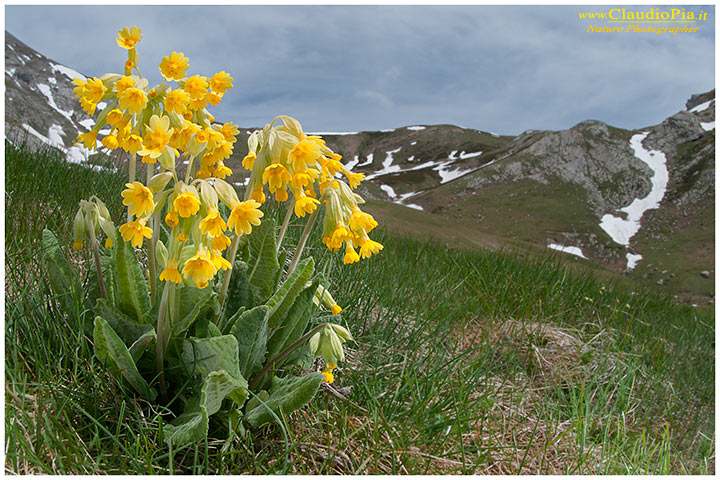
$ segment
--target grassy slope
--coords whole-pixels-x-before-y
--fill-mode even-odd
[[[43,283],[37,249],[39,232],[46,224],[69,244],[71,219],[79,200],[99,191],[116,219],[123,217],[119,197],[123,177],[95,174],[41,155],[6,146],[6,434],[8,441],[6,471],[17,473],[283,473],[674,473],[714,471],[714,312],[682,306],[642,290],[637,295],[585,272],[571,273],[551,255],[520,259],[516,255],[456,249],[425,241],[402,238],[381,229],[372,235],[386,245],[383,253],[350,267],[316,242],[310,250],[336,286],[332,292],[344,308],[343,319],[357,337],[333,387],[344,393],[344,400],[325,388],[310,406],[292,416],[286,444],[278,427],[265,428],[246,440],[225,445],[222,431],[213,431],[207,444],[176,447],[171,453],[160,439],[159,426],[170,418],[165,411],[136,400],[133,393],[122,389],[92,355],[92,349],[71,318],[59,311]],[[303,223],[295,221],[288,232],[291,245]],[[80,268],[87,260],[84,254],[72,254]],[[490,235],[480,245],[493,247]]]

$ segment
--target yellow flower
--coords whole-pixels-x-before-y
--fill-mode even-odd
[[[121,110],[116,108],[116,109],[111,110],[108,114],[106,118],[107,123],[112,126],[117,127],[122,120],[124,115]]]
[[[176,226],[177,225],[179,221],[177,213],[174,211],[170,211],[166,214],[165,219],[165,221],[168,226],[172,228]]]
[[[124,199],[123,204],[129,207],[129,215],[144,216],[150,215],[154,207],[153,194],[151,190],[139,182],[136,181],[132,183],[126,183],[126,188],[121,194]]]
[[[123,145],[123,149],[129,153],[133,154],[143,149],[142,139],[140,136],[133,132],[124,139]]]
[[[300,171],[295,173],[292,177],[291,183],[294,188],[298,190],[302,189],[309,184],[311,180],[311,176],[305,171]]]
[[[178,242],[183,243],[187,242],[189,238],[188,235],[183,232],[179,232],[176,237],[178,241]]]
[[[338,304],[333,304],[331,307],[331,311],[333,315],[338,315],[340,312],[341,314],[342,309]]]
[[[136,114],[141,112],[147,105],[147,97],[144,91],[137,88],[132,87],[124,90],[118,97],[119,105],[121,109],[126,110],[131,114]]]
[[[201,168],[197,171],[196,176],[197,178],[202,179],[206,179],[211,177],[212,173],[207,166],[201,166]]]
[[[288,155],[289,160],[293,163],[293,166],[296,171],[300,171],[305,169],[307,165],[317,160],[320,156],[320,147],[315,141],[305,139],[301,141],[294,146]]]
[[[307,213],[311,213],[316,209],[319,204],[319,201],[313,198],[303,195],[299,195],[296,199],[294,207],[295,215],[298,217],[304,217]]]
[[[138,152],[143,157],[147,156],[153,159],[159,158],[168,145],[173,131],[173,129],[169,128],[170,120],[167,116],[160,117],[154,115],[150,118],[149,127],[146,126],[145,134],[143,140],[143,149]]]
[[[360,254],[363,258],[367,259],[373,254],[377,253],[384,248],[382,244],[368,239],[361,246],[360,250]]]
[[[178,260],[170,259],[165,269],[161,273],[159,277],[159,281],[170,281],[176,283],[182,283],[182,278],[178,270]]]
[[[135,48],[135,47],[142,37],[141,29],[135,26],[134,26],[129,29],[126,27],[118,31],[118,36],[116,39],[118,46],[119,46],[128,50]]]
[[[259,211],[260,203],[252,199],[244,202],[239,202],[234,205],[228,221],[228,227],[235,230],[236,234],[239,236],[243,234],[250,234],[252,230],[251,224],[257,226],[261,223],[260,218],[264,215],[262,211]]]
[[[190,102],[190,98],[188,94],[183,90],[178,89],[174,89],[168,93],[165,99],[164,103],[165,107],[168,111],[173,112],[178,114],[182,114],[186,111],[187,106]]]
[[[212,91],[220,94],[224,94],[225,92],[233,87],[233,79],[227,72],[221,71],[212,76],[209,80],[209,86]]]
[[[353,212],[350,218],[349,223],[350,229],[355,232],[359,232],[364,229],[368,233],[379,224],[371,215],[360,210],[356,208]]]
[[[198,143],[207,143],[209,139],[209,134],[204,130],[200,130],[196,133],[195,137],[195,141]]]
[[[196,111],[201,110],[207,106],[208,102],[206,98],[202,97],[197,99],[191,100],[188,106],[189,110]]]
[[[358,262],[360,258],[358,254],[350,244],[351,243],[347,243],[346,248],[346,252],[343,259],[343,263],[346,264],[350,264]]]
[[[325,368],[321,373],[325,376],[325,378],[322,382],[330,384],[334,382],[334,376],[332,372],[336,367],[336,365],[332,363],[328,363]]]
[[[256,155],[254,152],[250,152],[244,157],[242,161],[242,165],[245,169],[250,170],[252,170],[256,159]]]
[[[80,99],[84,94],[85,86],[87,82],[84,80],[80,78],[76,78],[72,80],[72,82],[75,86],[73,89],[74,94],[77,99]]]
[[[208,86],[207,78],[199,75],[195,75],[186,79],[183,89],[190,95],[191,100],[195,100],[202,99],[206,95]]]
[[[265,168],[262,177],[263,184],[268,183],[271,193],[287,184],[291,180],[291,176],[288,170],[282,165],[278,163],[274,163]]]
[[[134,81],[132,77],[128,75],[119,77],[115,84],[115,91],[119,97],[126,89],[135,87]]]
[[[366,174],[362,173],[349,173],[346,175],[351,188],[355,190],[364,179]]]
[[[106,237],[105,245],[104,243],[105,248],[110,248],[112,247],[114,242],[113,242],[112,238],[108,237],[107,239]]]
[[[116,136],[114,135],[108,135],[102,139],[102,145],[111,150],[118,148],[118,140]]]
[[[187,70],[189,63],[189,59],[185,57],[183,53],[173,51],[170,55],[163,58],[159,66],[162,76],[167,80],[179,80],[185,77],[186,75],[185,71]]]
[[[89,101],[86,98],[82,97],[79,101],[83,110],[90,115],[94,115],[97,104]]]
[[[180,217],[185,218],[195,215],[199,211],[200,203],[196,195],[191,192],[183,192],[176,197],[173,204],[174,209]]]
[[[217,270],[227,270],[232,268],[232,264],[226,259],[220,253],[215,251],[210,251],[210,258],[214,265]]]
[[[100,79],[96,78],[92,78],[86,82],[83,92],[83,96],[90,102],[96,104],[101,101],[107,89]]]
[[[75,240],[72,246],[73,250],[79,250],[83,248],[83,244],[81,240]]]
[[[231,121],[227,123],[223,124],[219,131],[224,137],[226,141],[231,142],[235,142],[237,136],[239,132],[239,128],[237,125],[233,125]]]
[[[223,179],[232,174],[232,170],[226,166],[222,162],[219,162],[215,169],[214,174],[213,176],[220,179]]]
[[[211,208],[206,217],[202,219],[199,226],[202,233],[207,234],[211,237],[217,237],[223,234],[227,227],[225,222],[216,208]]]
[[[208,284],[209,280],[213,278],[217,270],[211,259],[209,258],[205,249],[201,247],[201,248],[197,250],[196,254],[185,262],[182,273],[184,278],[192,277],[193,280],[198,288],[205,288]]]
[[[97,146],[97,134],[98,134],[97,130],[92,130],[85,133],[79,134],[77,138],[76,143],[82,143],[84,147],[92,151],[96,150]]]
[[[152,230],[148,227],[145,226],[146,219],[141,219],[124,224],[119,229],[124,241],[131,242],[133,247],[140,248],[143,242],[143,238],[148,238],[149,240],[152,236]]]
[[[208,102],[209,104],[213,106],[217,106],[220,102],[222,99],[222,94],[218,94],[214,92],[210,91],[205,95],[204,100]]]
[[[264,203],[266,199],[265,195],[261,186],[258,188],[254,188],[254,189],[250,197],[253,200],[260,204]]]
[[[282,189],[278,189],[275,193],[275,200],[279,202],[283,202],[287,200],[289,197],[287,190],[287,189],[283,188]]]
[[[231,243],[230,238],[224,234],[213,238],[211,244],[212,249],[220,251],[225,250]]]

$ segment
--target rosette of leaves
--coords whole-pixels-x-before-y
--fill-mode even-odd
[[[246,427],[256,427],[277,421],[305,405],[312,399],[324,378],[320,372],[305,373],[313,363],[306,341],[317,328],[319,312],[312,300],[321,281],[315,275],[313,258],[307,258],[281,282],[285,253],[278,257],[275,223],[268,219],[242,239],[231,277],[225,308],[222,312],[217,293],[222,278],[202,290],[189,283],[183,284],[175,300],[180,303],[178,320],[172,325],[163,367],[168,395],[166,399],[158,395],[156,361],[158,300],[152,305],[143,268],[129,243],[121,242],[101,252],[102,273],[107,292],[107,300],[99,295],[97,273],[90,272],[84,286],[64,255],[55,235],[47,229],[43,233],[44,251],[49,283],[61,308],[82,323],[88,336],[92,336],[95,355],[125,386],[151,402],[167,402],[169,398],[176,399],[168,406],[178,416],[163,428],[164,440],[177,444],[200,441],[207,437],[212,420],[223,424],[223,431],[243,432]]]

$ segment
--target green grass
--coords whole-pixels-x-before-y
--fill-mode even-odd
[[[278,426],[252,431],[247,438],[226,442],[227,434],[213,424],[208,442],[170,449],[162,442],[161,428],[173,416],[163,408],[138,400],[131,391],[124,390],[92,355],[92,347],[77,321],[58,309],[43,277],[39,237],[46,225],[69,245],[72,219],[79,200],[99,192],[117,222],[124,216],[119,194],[125,178],[92,172],[63,162],[48,152],[34,152],[6,144],[6,472],[70,474],[263,474],[286,473],[317,474],[563,473],[574,474],[714,473],[714,315],[711,309],[692,309],[655,294],[600,280],[590,273],[571,272],[552,255],[534,256],[466,250],[392,234],[379,227],[372,236],[386,246],[380,254],[354,265],[342,265],[341,255],[327,252],[315,230],[308,252],[332,281],[334,298],[344,307],[342,318],[357,339],[349,345],[348,360],[338,368],[333,389],[324,387],[309,406],[286,419],[287,441]],[[294,245],[304,222],[294,219],[285,245]],[[85,272],[86,256],[73,253],[73,261]],[[282,217],[282,210],[269,201],[267,214]]]

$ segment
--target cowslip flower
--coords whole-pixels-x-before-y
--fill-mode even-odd
[[[129,50],[135,48],[135,47],[142,37],[141,29],[135,26],[133,26],[129,29],[126,27],[118,31],[118,35],[116,39],[117,44],[122,48]]]
[[[151,190],[139,182],[136,181],[132,183],[126,183],[126,188],[121,194],[124,199],[123,204],[129,207],[129,214],[137,216],[146,216],[151,213],[155,205],[153,199],[153,194]]]
[[[231,243],[230,238],[224,234],[219,235],[219,236],[212,238],[211,245],[212,249],[220,251],[225,250]]]
[[[290,172],[282,165],[277,162],[266,167],[262,175],[262,181],[269,184],[270,191],[273,192],[278,189],[289,183],[291,179]]]
[[[107,89],[100,79],[96,78],[92,78],[86,82],[83,91],[83,97],[87,99],[89,102],[97,104],[101,100],[105,93]]]
[[[198,100],[203,98],[207,93],[208,83],[206,77],[198,75],[196,75],[187,78],[183,87],[183,88],[189,95],[192,100]]]
[[[122,225],[119,229],[124,241],[131,242],[132,246],[136,248],[140,248],[143,242],[143,238],[148,238],[149,240],[152,236],[152,230],[148,227],[145,226],[146,219],[139,219]]]
[[[101,144],[110,150],[112,150],[117,149],[119,145],[117,137],[114,135],[108,135],[103,138]]]
[[[320,156],[320,147],[316,142],[307,139],[299,142],[294,146],[288,154],[288,159],[293,163],[293,168],[297,171],[301,171],[305,169],[307,164],[310,164],[317,160]]]
[[[78,135],[76,142],[81,144],[86,148],[93,151],[97,149],[97,138],[98,130],[91,130],[91,131],[84,133]]]
[[[323,382],[325,383],[332,384],[334,381],[334,376],[332,372],[335,368],[337,368],[336,364],[332,363],[328,363],[321,373],[323,374],[325,378],[324,378]]]
[[[181,52],[172,51],[169,56],[163,57],[159,66],[162,76],[167,80],[180,80],[186,76],[186,71],[189,65],[189,59]]]
[[[175,90],[170,91],[165,98],[164,103],[166,110],[179,114],[183,114],[187,108],[187,106],[190,102],[190,97],[186,91],[178,89],[173,89]]]
[[[227,72],[221,71],[212,76],[209,80],[209,86],[212,91],[220,94],[224,94],[228,90],[233,87],[233,79]]]
[[[173,203],[174,209],[180,217],[187,218],[194,215],[199,211],[200,203],[196,194],[192,192],[183,192],[176,197]]]
[[[223,124],[219,131],[222,134],[226,141],[231,142],[236,142],[236,137],[239,133],[239,126],[232,124],[232,121],[227,123]]]
[[[153,159],[159,158],[168,145],[173,131],[170,127],[170,120],[167,116],[160,117],[153,115],[150,119],[149,124],[146,128],[143,140],[143,148],[137,153],[143,157],[149,157]]]
[[[125,89],[119,96],[118,99],[119,105],[122,110],[126,110],[131,114],[136,114],[141,112],[147,105],[147,97],[144,91],[133,87]]]
[[[358,254],[351,245],[350,243],[347,243],[346,248],[346,252],[343,259],[343,264],[352,264],[357,262],[360,260],[360,256]]]
[[[184,278],[192,278],[198,288],[205,288],[213,277],[217,271],[217,269],[212,261],[209,257],[205,249],[202,247],[197,250],[196,254],[185,262],[182,273]]]
[[[242,162],[242,166],[246,169],[251,171],[253,169],[254,163],[256,159],[256,155],[254,152],[250,152],[243,158]]]
[[[182,283],[182,278],[178,270],[178,261],[174,259],[170,259],[167,265],[160,275],[159,278],[160,281],[168,281],[176,283]]]
[[[299,195],[301,196],[296,197],[294,208],[295,215],[298,217],[303,217],[307,214],[312,212],[316,209],[320,202],[316,199],[303,195]]]
[[[134,88],[135,84],[134,79],[128,75],[124,75],[119,78],[116,82],[114,87],[118,97],[126,90],[129,88]]]
[[[364,230],[368,233],[379,224],[370,214],[363,212],[359,209],[355,208],[350,218],[349,223],[350,229],[358,233],[360,230]]]
[[[174,211],[170,211],[166,214],[165,219],[165,221],[168,226],[172,228],[176,226],[179,222],[178,216],[176,212]]]
[[[368,239],[361,245],[360,249],[360,253],[361,257],[367,259],[372,255],[377,253],[385,247],[381,244],[372,240]]]
[[[257,226],[261,223],[260,219],[264,216],[263,212],[259,210],[260,203],[252,199],[244,202],[239,202],[233,206],[230,216],[227,223],[230,229],[234,229],[237,235],[250,234],[252,230],[251,224]]]
[[[201,221],[199,225],[200,230],[203,234],[207,234],[211,237],[217,237],[223,234],[227,227],[217,208],[211,208],[206,216]]]

